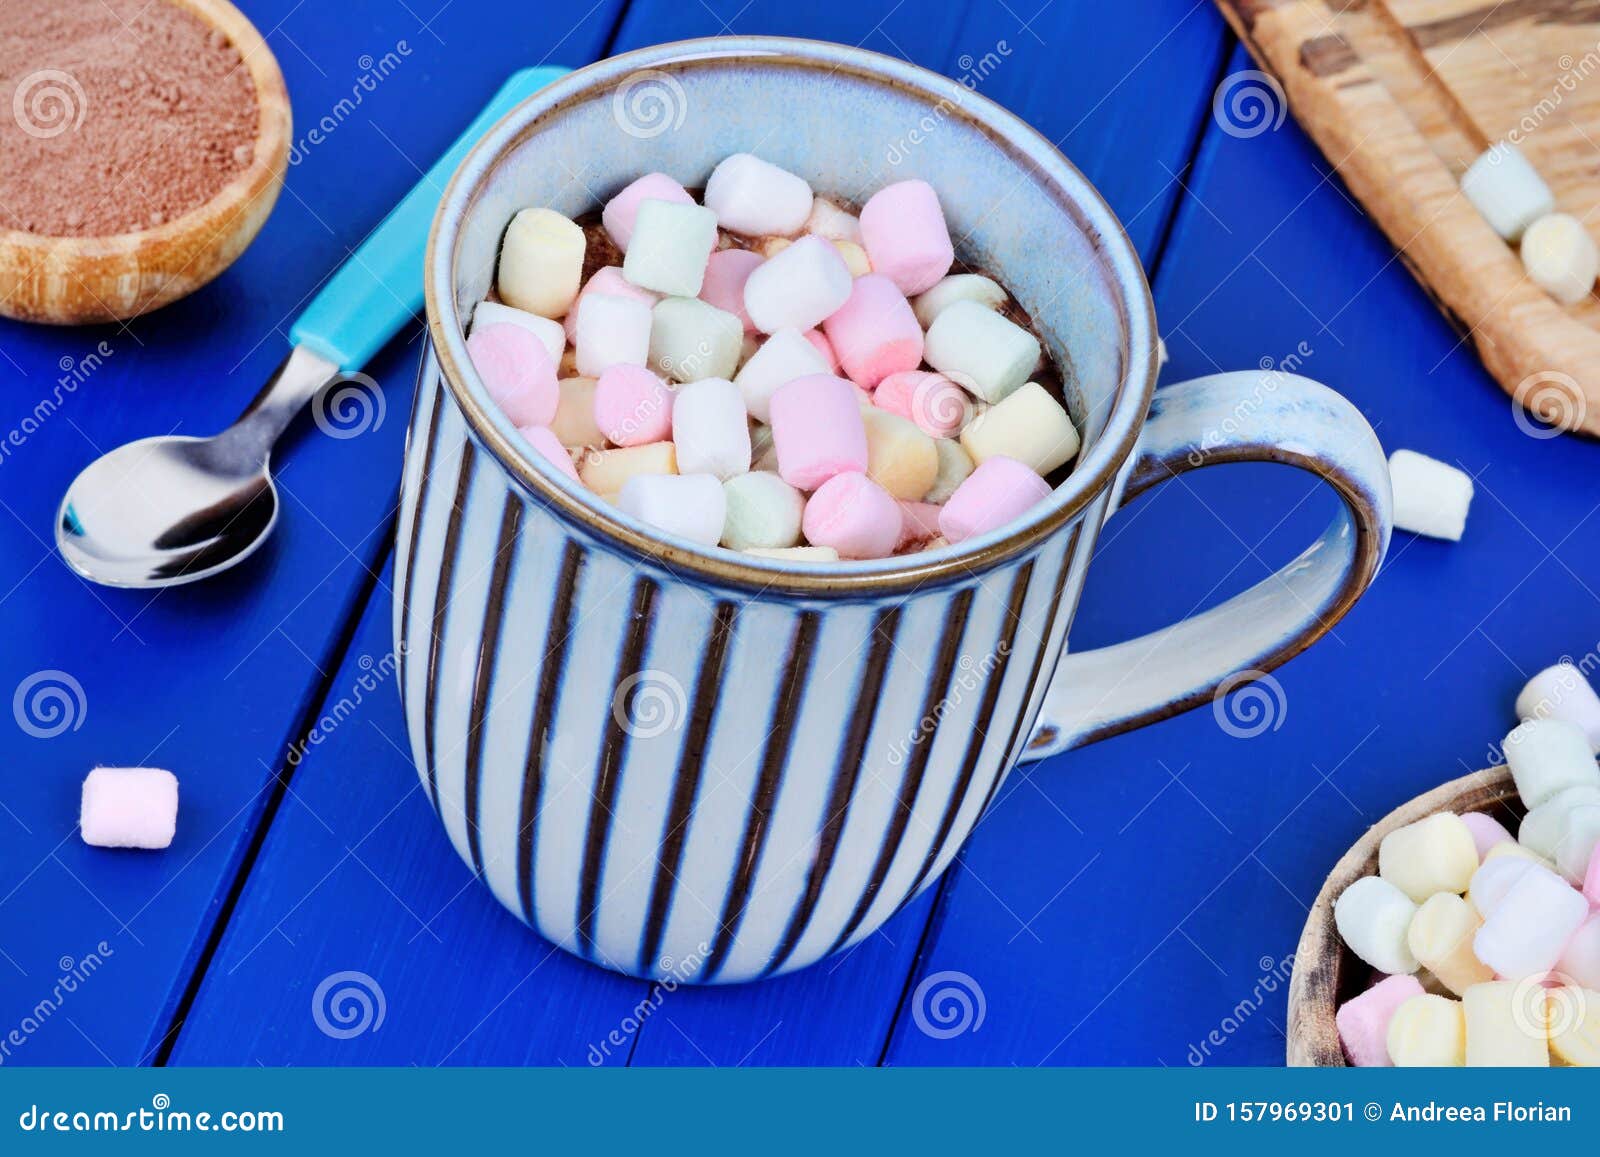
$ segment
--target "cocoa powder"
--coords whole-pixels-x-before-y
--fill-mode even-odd
[[[251,162],[258,118],[254,86],[236,48],[192,13],[166,0],[4,0],[0,5],[0,227],[53,236],[101,236],[156,227],[206,202]]]

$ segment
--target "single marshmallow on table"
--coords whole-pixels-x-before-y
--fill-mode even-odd
[[[802,524],[805,537],[812,545],[833,547],[843,559],[867,559],[889,557],[900,541],[903,526],[900,508],[888,492],[862,473],[838,473],[819,486],[806,502]]]
[[[530,332],[544,344],[552,362],[559,362],[565,350],[567,334],[561,322],[496,302],[484,301],[475,306],[470,325],[473,331],[497,324],[509,324],[516,325]]]
[[[1595,991],[1593,985],[1580,988],[1563,988],[1554,990],[1549,997],[1551,1011],[1549,1047],[1552,1063],[1564,1066],[1600,1067],[1600,991]]]
[[[1342,940],[1358,957],[1379,971],[1395,975],[1407,975],[1415,972],[1419,966],[1408,945],[1408,929],[1418,907],[1408,896],[1388,881],[1378,876],[1367,876],[1352,882],[1334,902],[1334,915],[1336,928]]]
[[[707,263],[717,244],[716,215],[702,206],[646,199],[638,208],[633,234],[622,267],[624,276],[636,286],[667,295],[692,298],[700,293]]]
[[[1572,982],[1588,989],[1600,988],[1600,912],[1592,912],[1568,941],[1555,965],[1555,971],[1558,976],[1570,978]]]
[[[646,199],[693,206],[695,200],[680,183],[665,174],[653,172],[637,178],[606,203],[602,211],[602,225],[619,250],[626,254],[635,228],[637,216],[641,205]]]
[[[1600,802],[1578,803],[1566,813],[1554,852],[1554,859],[1561,874],[1573,883],[1581,885],[1593,854],[1600,845]]]
[[[1433,975],[1450,991],[1460,996],[1471,985],[1493,979],[1493,972],[1474,956],[1473,939],[1483,919],[1468,901],[1451,892],[1439,892],[1426,900],[1419,906],[1408,927],[1407,946],[1421,966]]]
[[[544,426],[531,425],[519,427],[518,432],[533,449],[559,472],[576,482],[581,481],[578,473],[573,464],[571,455],[558,436],[549,428]]]
[[[595,294],[584,298],[577,325],[576,354],[579,375],[597,377],[612,365],[644,366],[648,356],[652,321],[652,307],[635,299],[604,294]]]
[[[893,373],[881,380],[873,391],[872,400],[875,406],[911,420],[926,433],[935,438],[949,439],[958,434],[976,414],[976,405],[968,394],[945,375],[918,370]]]
[[[714,252],[708,260],[699,296],[705,302],[739,317],[746,334],[758,332],[744,307],[744,293],[746,284],[752,272],[764,262],[761,255],[744,249],[730,248]]]
[[[971,301],[997,311],[1008,302],[1007,294],[997,282],[985,276],[977,274],[953,274],[943,278],[929,289],[916,297],[912,304],[919,323],[926,329],[944,309],[958,301]]]
[[[599,449],[605,445],[606,438],[596,422],[595,411],[596,378],[578,376],[561,379],[558,383],[559,398],[555,414],[548,427],[565,446],[571,449]]]
[[[813,209],[813,192],[804,179],[750,153],[736,153],[722,160],[708,177],[703,196],[704,205],[714,212],[721,228],[745,236],[791,236],[802,231]]]
[[[1501,141],[1485,151],[1467,169],[1460,182],[1462,192],[1496,232],[1509,241],[1517,241],[1529,225],[1552,211],[1555,203],[1551,191],[1539,174],[1514,145]]]
[[[940,531],[952,545],[989,532],[1019,517],[1051,494],[1051,487],[1027,465],[1007,457],[995,456],[980,465],[958,486],[943,506],[940,516]]]
[[[822,322],[822,328],[838,356],[847,376],[870,391],[891,374],[915,370],[922,360],[924,335],[909,303],[891,279],[881,274],[868,274],[854,279],[847,300]]]
[[[548,318],[562,318],[578,295],[586,244],[583,229],[567,217],[546,208],[528,208],[517,213],[508,226],[502,243],[497,271],[497,289],[502,300],[513,307]]]
[[[717,546],[723,534],[725,514],[725,499],[721,482],[709,474],[660,474],[656,475],[635,475],[626,481],[617,496],[616,504],[622,511],[663,532],[681,537],[703,546]]]
[[[1462,1002],[1466,1028],[1466,1047],[1465,1064],[1470,1067],[1547,1067],[1549,1063],[1548,1038],[1548,1016],[1543,989],[1510,981],[1492,981],[1472,986],[1463,994]]]
[[[666,297],[653,308],[648,365],[680,383],[708,377],[731,378],[736,371],[743,344],[743,329],[738,317],[693,297]]]
[[[638,446],[587,452],[579,459],[578,468],[581,480],[594,493],[607,498],[615,496],[632,477],[646,475],[677,474],[675,448],[669,440]]]
[[[606,440],[618,446],[638,446],[667,440],[671,437],[674,394],[657,374],[645,367],[622,364],[610,367],[598,378],[593,396],[594,421]]]
[[[178,781],[170,771],[153,768],[99,767],[91,770],[83,782],[81,795],[80,834],[86,845],[114,848],[162,849],[168,847],[174,838],[178,807]]]
[[[933,368],[945,373],[986,403],[998,402],[1025,384],[1040,362],[1041,345],[1034,335],[998,313],[972,301],[958,301],[942,311],[927,332],[923,356]]]
[[[554,418],[559,398],[555,367],[542,341],[526,329],[516,325],[502,323],[475,328],[466,343],[470,359],[491,398],[514,425],[546,425]]]
[[[768,334],[787,328],[807,330],[817,325],[845,304],[851,294],[853,279],[838,251],[825,239],[808,235],[766,260],[751,272],[745,284],[744,297],[746,312],[759,330]]]
[[[752,472],[729,477],[723,483],[726,505],[722,544],[732,549],[747,551],[793,548],[799,542],[805,501],[801,493],[775,474]]]
[[[1390,975],[1341,1005],[1336,1012],[1335,1022],[1344,1050],[1352,1065],[1359,1067],[1386,1067],[1392,1064],[1387,1049],[1388,1028],[1396,1010],[1407,1001],[1425,993],[1421,983],[1411,975]]]
[[[859,219],[825,198],[815,196],[810,213],[803,226],[804,232],[824,237],[832,241],[850,242],[859,245],[861,241],[861,231]]]
[[[1591,749],[1600,751],[1600,697],[1580,670],[1572,663],[1563,661],[1542,670],[1529,680],[1517,697],[1515,710],[1522,720],[1550,718],[1563,720],[1581,728],[1589,740]]]
[[[1390,455],[1389,465],[1393,494],[1393,520],[1396,527],[1421,535],[1453,541],[1461,539],[1474,490],[1471,477],[1453,466],[1403,448]]]
[[[822,563],[839,561],[839,554],[830,547],[812,546],[798,546],[787,548],[750,548],[742,552],[752,556],[792,563]]]
[[[763,423],[770,419],[770,397],[780,387],[797,378],[832,372],[826,360],[797,329],[780,329],[771,335],[739,369],[734,379],[744,397],[750,415]]]
[[[874,270],[889,277],[906,296],[921,294],[935,286],[948,272],[954,261],[953,245],[936,191],[925,181],[914,179],[894,183],[877,191],[865,204],[860,215],[861,238]]]
[[[1575,724],[1554,718],[1529,720],[1520,724],[1505,736],[1502,748],[1519,795],[1524,805],[1532,810],[1567,788],[1582,786],[1600,788],[1600,769],[1586,734]]]
[[[1586,784],[1565,788],[1530,810],[1524,816],[1517,833],[1519,845],[1532,856],[1553,864],[1562,841],[1568,814],[1578,807],[1600,804],[1600,789]]]
[[[1586,299],[1592,291],[1600,265],[1600,253],[1582,221],[1568,214],[1550,213],[1533,222],[1522,235],[1519,253],[1529,278],[1562,304],[1573,305]]]
[[[575,302],[562,322],[568,342],[575,342],[577,337],[577,321],[582,312],[583,303],[591,295],[601,294],[633,298],[651,307],[660,299],[661,295],[635,285],[625,277],[620,266],[607,266],[599,269],[584,283]]]
[[[1025,463],[1041,475],[1046,475],[1077,456],[1080,446],[1079,435],[1065,409],[1039,384],[1030,381],[973,419],[961,432],[959,441],[978,465],[994,455],[1009,456]]]
[[[1472,835],[1480,863],[1487,855],[1491,849],[1501,844],[1514,843],[1514,838],[1508,830],[1491,816],[1481,812],[1472,812],[1461,815],[1461,819]]]
[[[940,504],[946,503],[956,490],[970,475],[975,467],[970,457],[957,441],[946,438],[935,438],[935,447],[938,457],[938,469],[934,483],[923,499],[927,503]]]
[[[1523,979],[1540,976],[1555,966],[1567,941],[1590,914],[1585,897],[1559,876],[1537,865],[1531,865],[1513,882],[1501,901],[1484,914],[1484,923],[1474,936],[1474,952],[1480,961],[1506,979]]]
[[[1459,1067],[1465,1064],[1465,1020],[1460,1002],[1442,996],[1425,993],[1413,996],[1395,1009],[1386,1034],[1386,1048],[1393,1065],[1399,1067]]]
[[[680,386],[672,407],[672,439],[676,448],[678,468],[682,474],[709,474],[721,481],[750,470],[752,452],[748,417],[740,390],[730,381],[719,378],[705,378]]]
[[[868,476],[895,498],[901,500],[920,500],[932,486],[938,472],[938,455],[931,438],[908,419],[875,407],[867,407],[860,412],[868,442]]]
[[[839,473],[864,473],[868,464],[867,436],[854,385],[841,378],[819,374],[793,379],[772,394],[769,406],[773,439],[780,477],[801,490],[814,490]]]
[[[1470,830],[1460,817],[1452,813],[1442,812],[1392,831],[1379,844],[1379,875],[1400,889],[1414,902],[1420,903],[1439,892],[1465,893],[1480,862],[1477,847]]]

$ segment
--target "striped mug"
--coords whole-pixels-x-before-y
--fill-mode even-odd
[[[1155,391],[1157,333],[1139,260],[1111,211],[1079,172],[1028,125],[954,81],[858,48],[738,36],[629,52],[564,76],[498,122],[456,172],[433,222],[425,273],[429,333],[403,474],[395,625],[408,730],[419,773],[455,848],[500,901],[553,943],[612,970],[685,982],[737,982],[797,969],[866,937],[948,866],[1017,761],[1036,759],[1170,715],[1207,699],[1230,674],[1270,670],[1326,632],[1371,582],[1390,538],[1390,487],[1378,440],[1354,407],[1329,389],[1291,374],[1222,374]],[[532,204],[578,216],[642,173],[660,169],[695,187],[722,156],[748,150],[843,194],[918,175],[935,185],[965,259],[1000,274],[1059,361],[1083,448],[1072,474],[1022,520],[976,539],[907,557],[798,567],[661,537],[534,461],[473,370],[462,338],[466,320],[490,288],[499,241],[512,214]],[[1285,570],[1229,602],[1143,640],[1067,655],[1067,634],[1097,535],[1108,514],[1163,479],[1212,462],[1290,462],[1327,481],[1344,501],[1327,533]]]

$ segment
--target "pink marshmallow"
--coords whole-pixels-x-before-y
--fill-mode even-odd
[[[602,211],[602,223],[606,231],[618,248],[626,252],[633,233],[640,204],[646,200],[658,200],[681,204],[695,204],[694,199],[683,186],[665,174],[652,172],[633,181],[607,202]]]
[[[897,550],[929,540],[940,535],[938,521],[941,507],[931,503],[912,501],[900,501],[899,505],[902,515],[902,534],[897,546]]]
[[[584,285],[573,305],[562,321],[569,344],[575,345],[577,340],[577,322],[579,311],[584,300],[589,294],[599,294],[632,298],[652,307],[660,299],[659,295],[635,285],[627,280],[618,266],[606,266],[596,271]]]
[[[473,365],[494,402],[514,425],[547,425],[554,417],[559,400],[556,370],[545,345],[534,334],[518,325],[497,323],[472,332],[467,341],[467,348]]]
[[[1012,458],[996,456],[985,460],[957,488],[942,509],[939,520],[940,531],[950,543],[957,543],[993,530],[1019,517],[1051,494],[1050,485],[1028,466]]]
[[[802,524],[803,533],[810,545],[832,547],[842,559],[885,558],[893,553],[901,537],[903,524],[900,508],[887,491],[861,473],[849,472],[835,475],[822,484],[806,502]]]
[[[555,434],[548,427],[535,425],[519,427],[518,432],[530,445],[539,454],[556,468],[560,472],[575,482],[579,482],[580,478],[573,464],[570,453]]]
[[[873,195],[862,208],[860,222],[863,243],[874,271],[890,278],[903,294],[910,297],[928,290],[948,273],[954,261],[953,245],[935,190],[926,182],[913,179],[888,185]]]
[[[910,304],[890,278],[877,272],[856,278],[846,303],[823,321],[822,328],[836,351],[847,375],[868,390],[874,389],[886,376],[916,369],[922,360],[924,335]]]
[[[868,463],[868,445],[855,384],[830,375],[815,374],[797,378],[776,389],[770,400],[771,427],[779,474],[789,484],[805,491],[814,490],[833,477],[845,473],[865,473]]]
[[[673,394],[660,377],[647,368],[619,363],[606,369],[595,382],[594,403],[596,424],[607,440],[617,446],[634,446],[667,440],[671,435]]]
[[[801,335],[812,345],[828,364],[830,373],[837,375],[841,367],[838,355],[831,342],[822,331],[815,329],[805,330]]]
[[[878,384],[873,394],[873,403],[881,408],[910,420],[931,437],[954,437],[976,414],[970,395],[945,375],[916,370],[890,374]]]
[[[1387,1049],[1387,1037],[1390,1021],[1400,1005],[1413,997],[1423,995],[1425,990],[1416,976],[1387,976],[1363,993],[1340,1006],[1336,1014],[1336,1026],[1347,1057],[1352,1065],[1360,1067],[1385,1067],[1393,1065]]]
[[[1582,887],[1582,891],[1591,905],[1600,907],[1600,843],[1592,851]]]
[[[738,316],[746,333],[758,332],[744,307],[744,288],[749,276],[765,260],[758,254],[749,250],[731,248],[713,252],[708,261],[699,296],[701,300],[717,308]]]
[[[178,782],[170,771],[153,768],[120,768],[100,767],[92,770],[84,780],[81,795],[80,832],[85,843],[99,847],[157,849],[168,847],[174,838],[178,806]]]
[[[1514,839],[1506,829],[1490,815],[1480,812],[1469,812],[1460,817],[1472,835],[1481,863],[1491,849],[1499,844],[1514,842]]]

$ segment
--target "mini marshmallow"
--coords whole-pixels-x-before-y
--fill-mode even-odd
[[[1503,978],[1515,980],[1541,976],[1554,967],[1568,940],[1589,915],[1589,907],[1583,896],[1557,875],[1537,865],[1530,865],[1513,883],[1501,901],[1484,914],[1484,923],[1474,936],[1474,951],[1479,960]]]
[[[978,465],[994,455],[1009,456],[1025,463],[1041,475],[1047,475],[1076,456],[1080,447],[1079,436],[1065,408],[1042,386],[1030,381],[974,418],[960,433],[961,445]]]
[[[161,849],[169,847],[174,838],[178,808],[178,781],[171,771],[156,768],[98,767],[89,772],[81,786],[80,833],[85,844],[113,848]]]
[[[652,318],[652,307],[634,299],[606,294],[593,294],[584,298],[577,325],[576,354],[580,376],[597,377],[613,365],[643,366],[648,356]]]
[[[1481,812],[1472,812],[1461,815],[1461,819],[1472,835],[1480,863],[1495,846],[1514,842],[1514,838],[1507,829],[1491,816]]]
[[[1554,969],[1557,975],[1586,988],[1600,988],[1600,912],[1593,912],[1566,943]]]
[[[875,407],[868,407],[861,412],[868,443],[868,476],[899,500],[920,500],[933,484],[938,472],[938,456],[932,439],[909,420]]]
[[[679,387],[672,409],[672,438],[676,447],[679,472],[686,474],[709,474],[721,481],[750,470],[752,452],[748,418],[740,390],[730,381],[718,378],[705,378]]]
[[[611,498],[619,492],[628,480],[636,476],[677,473],[675,448],[669,440],[640,446],[587,452],[577,463],[580,477],[585,486],[602,497]]]
[[[1516,710],[1519,717],[1524,720],[1551,718],[1563,720],[1580,727],[1588,738],[1592,750],[1600,751],[1600,699],[1587,679],[1572,663],[1563,661],[1542,670],[1529,680],[1517,697]]]
[[[1408,927],[1407,944],[1412,955],[1450,991],[1458,996],[1472,985],[1494,979],[1493,972],[1478,960],[1473,951],[1473,939],[1483,919],[1468,901],[1450,892],[1439,892],[1426,900],[1419,906]]]
[[[964,273],[946,276],[929,289],[916,297],[912,304],[919,322],[926,330],[944,309],[958,301],[970,301],[993,310],[1001,309],[1008,301],[1007,294],[997,282],[983,275]]]
[[[1594,991],[1597,986],[1586,985],[1581,988],[1566,987],[1553,990],[1547,997],[1551,1007],[1549,1046],[1550,1058],[1553,1064],[1565,1066],[1600,1067],[1600,991]]]
[[[541,426],[524,426],[519,428],[518,432],[536,453],[557,469],[558,472],[568,477],[575,482],[581,481],[577,471],[573,465],[570,453],[551,429]]]
[[[1534,809],[1568,787],[1585,786],[1600,789],[1600,769],[1586,734],[1575,724],[1553,718],[1530,720],[1518,725],[1504,738],[1503,751],[1519,795],[1527,808]]]
[[[1486,918],[1504,901],[1514,885],[1528,869],[1539,865],[1534,859],[1513,855],[1498,855],[1487,858],[1474,874],[1466,898],[1479,915]]]
[[[703,199],[705,206],[714,212],[721,228],[745,236],[791,236],[800,232],[813,211],[813,192],[804,179],[749,153],[738,153],[725,158],[715,167],[706,183]]]
[[[743,552],[753,556],[793,563],[826,563],[839,561],[839,554],[832,547],[811,546],[799,546],[788,548],[749,548]]]
[[[804,232],[824,237],[833,241],[842,241],[861,244],[861,231],[859,219],[825,198],[814,197],[811,211],[804,225]]]
[[[995,456],[978,466],[955,490],[943,507],[940,517],[940,528],[944,537],[953,544],[987,533],[1019,517],[1036,504],[1047,498],[1051,492],[1050,486],[1027,465],[1007,457]]]
[[[731,248],[714,252],[708,260],[699,296],[705,302],[739,317],[746,333],[757,332],[744,307],[744,290],[750,274],[764,262],[762,256],[745,249]]]
[[[835,248],[823,238],[807,236],[772,256],[751,272],[745,286],[745,307],[748,315],[760,331],[770,333],[786,328],[806,330],[816,326],[846,303],[852,291],[853,280],[847,267]]]
[[[771,335],[738,371],[734,379],[742,393],[749,413],[760,422],[769,421],[771,395],[781,386],[797,378],[832,373],[826,360],[796,329],[780,329]]]
[[[606,440],[618,446],[639,446],[667,440],[671,435],[674,398],[672,391],[654,372],[641,366],[621,364],[609,368],[599,377],[594,393],[594,421]]]
[[[1576,807],[1600,804],[1600,790],[1586,784],[1565,788],[1527,812],[1519,826],[1518,839],[1520,846],[1536,857],[1553,862],[1563,834],[1567,814]]]
[[[1392,483],[1394,524],[1398,528],[1429,537],[1457,541],[1461,538],[1474,490],[1472,479],[1466,473],[1444,463],[1409,450],[1397,450],[1389,458],[1389,469]]]
[[[868,442],[854,385],[843,379],[821,374],[797,378],[781,386],[770,398],[771,425],[780,474],[784,481],[802,490],[814,490],[839,473],[864,473],[868,464]]]
[[[624,276],[636,286],[667,295],[692,298],[700,293],[708,260],[717,245],[716,215],[702,206],[646,199],[639,206],[631,241],[622,266]]]
[[[748,551],[794,548],[800,539],[801,523],[805,501],[801,493],[774,474],[753,472],[730,477],[723,482],[726,505],[726,516],[721,544],[732,549]]]
[[[1493,981],[1473,986],[1463,994],[1462,1003],[1466,1029],[1465,1064],[1469,1067],[1547,1067],[1549,1063],[1548,1044],[1548,1010],[1543,989],[1510,981]]]
[[[583,302],[591,295],[602,294],[632,298],[652,307],[660,299],[660,295],[635,285],[626,279],[620,266],[607,266],[599,269],[585,282],[576,300],[564,319],[563,324],[568,342],[575,342],[577,337],[577,321],[582,311]]]
[[[1425,994],[1421,983],[1411,975],[1390,975],[1338,1007],[1335,1020],[1341,1043],[1351,1064],[1358,1067],[1386,1067],[1392,1064],[1387,1049],[1388,1028],[1397,1009],[1412,998]]]
[[[639,474],[628,479],[617,495],[616,504],[625,513],[665,533],[681,537],[703,546],[716,546],[724,530],[725,500],[721,482],[709,474]]]
[[[939,437],[934,443],[938,458],[938,469],[934,483],[923,497],[923,501],[934,504],[945,504],[956,490],[970,475],[975,467],[969,456],[957,441]]]
[[[913,179],[890,184],[876,192],[863,206],[860,218],[862,241],[875,271],[888,276],[908,296],[920,294],[934,287],[948,272],[954,261],[954,249],[936,191],[925,181]]]
[[[1040,362],[1041,348],[1037,337],[998,313],[972,301],[958,301],[942,311],[926,333],[924,357],[933,368],[945,373],[985,402],[998,402],[1023,385]]]
[[[1379,844],[1379,874],[1406,894],[1417,904],[1438,892],[1465,893],[1479,864],[1479,855],[1470,830],[1457,814],[1442,812],[1390,832]]]
[[[910,420],[931,437],[946,439],[955,436],[976,414],[976,406],[969,394],[944,375],[917,370],[890,374],[880,381],[873,392],[872,401],[875,406]]]
[[[835,350],[848,377],[868,390],[874,389],[886,376],[916,369],[922,359],[924,336],[908,301],[891,280],[879,273],[855,278],[846,302],[822,322],[823,330]]]
[[[828,364],[828,372],[835,375],[839,374],[841,367],[837,353],[824,333],[817,329],[813,328],[802,332],[802,335]]]
[[[940,506],[918,501],[900,501],[899,505],[902,513],[902,534],[896,550],[903,550],[910,546],[927,542],[940,537],[938,525]]]
[[[1562,304],[1573,305],[1584,300],[1590,295],[1600,268],[1600,253],[1583,223],[1571,215],[1560,213],[1549,213],[1530,224],[1521,238],[1520,255],[1529,278]]]
[[[496,283],[500,298],[510,306],[547,318],[563,318],[579,292],[586,243],[583,229],[567,217],[547,208],[529,208],[516,213],[508,227],[501,246]]]
[[[863,474],[851,472],[835,475],[822,484],[806,502],[803,518],[803,532],[811,545],[832,547],[843,559],[866,559],[889,557],[897,547],[902,531],[902,517],[898,506],[888,492]]]
[[[1554,851],[1554,858],[1561,874],[1575,884],[1582,884],[1593,854],[1600,845],[1600,803],[1580,803],[1566,812],[1561,833]]]
[[[1501,141],[1480,155],[1467,169],[1460,182],[1462,192],[1496,232],[1509,241],[1517,241],[1528,226],[1552,211],[1555,202],[1549,188],[1533,167],[1513,144]]]
[[[1361,959],[1378,971],[1398,975],[1409,975],[1417,970],[1418,964],[1407,943],[1408,930],[1416,911],[1414,902],[1390,882],[1378,876],[1367,876],[1352,882],[1334,903],[1335,928],[1347,946]]]
[[[559,398],[556,412],[548,427],[565,446],[571,449],[598,449],[604,446],[606,439],[595,419],[595,397],[597,380],[589,377],[569,377],[558,381]]]
[[[648,365],[679,383],[705,378],[731,378],[735,372],[742,349],[743,329],[738,317],[692,297],[668,297],[657,303],[653,311]]]
[[[605,204],[602,213],[602,223],[607,233],[619,250],[626,254],[634,231],[640,206],[648,199],[683,205],[694,205],[694,199],[681,184],[664,173],[652,172],[638,178],[625,187]]]
[[[832,242],[853,278],[860,278],[873,272],[869,258],[863,248],[855,242],[835,240]]]
[[[1442,996],[1424,993],[1410,998],[1394,1010],[1386,1035],[1386,1048],[1392,1063],[1395,1067],[1458,1067],[1465,1064],[1466,1037],[1465,1020],[1460,1002]]]
[[[496,302],[485,301],[478,304],[472,313],[471,326],[473,331],[496,324],[510,324],[519,326],[538,337],[549,353],[552,363],[559,362],[565,350],[567,335],[561,322]]]
[[[542,341],[523,327],[501,323],[475,329],[466,342],[470,359],[491,398],[514,425],[547,425],[554,417],[559,397],[555,368]]]

